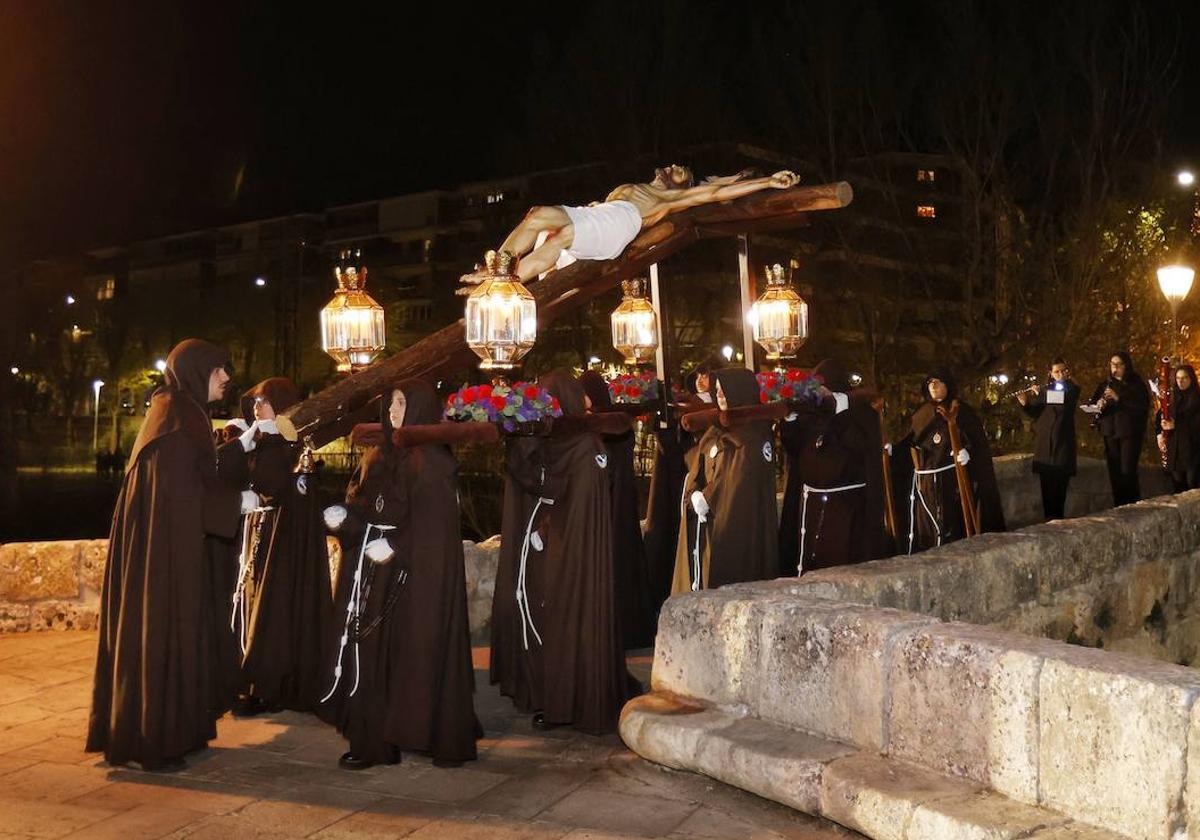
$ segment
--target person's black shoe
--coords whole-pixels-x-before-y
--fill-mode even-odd
[[[269,711],[267,704],[261,698],[251,695],[240,696],[231,710],[234,717],[253,717]]]
[[[345,752],[339,759],[338,764],[341,769],[350,770],[361,770],[366,769],[374,765],[374,763],[355,755],[351,752]]]
[[[548,731],[559,728],[564,725],[550,722],[546,718],[544,712],[538,712],[533,715],[531,722],[532,727],[536,730],[543,731]]]

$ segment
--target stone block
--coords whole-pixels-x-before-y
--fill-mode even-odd
[[[1189,726],[1187,755],[1188,759],[1187,776],[1185,793],[1186,813],[1188,824],[1194,833],[1200,833],[1200,703],[1195,703],[1192,708]]]
[[[464,539],[463,543],[468,605],[469,621],[472,637],[477,639],[485,637],[490,626],[492,605],[495,587],[496,573],[499,558],[498,539],[494,546],[486,546]]]
[[[1085,648],[1065,647],[1059,656],[1044,661],[1039,684],[1039,802],[1072,817],[1138,838],[1170,838],[1182,820],[1189,734],[1195,701],[1200,693],[1200,674],[1193,670]]]
[[[1043,560],[1038,570],[1039,600],[1044,604],[1052,602],[1056,594],[1097,578],[1112,574],[1118,568],[1126,563],[1131,551],[1131,536],[1113,520],[1104,516],[1092,515],[1074,519],[1058,520],[1027,528],[1023,531],[1042,545]]]
[[[619,724],[619,732],[624,743],[640,756],[661,765],[679,770],[695,770],[701,739],[708,737],[712,731],[728,726],[729,716],[717,710],[695,705],[669,694],[656,692],[635,697],[626,704],[621,713]]]
[[[31,605],[29,629],[34,631],[51,630],[92,630],[97,629],[100,603],[100,597],[96,596],[86,601],[43,601]]]
[[[51,542],[11,543],[0,545],[0,599],[10,601],[35,601],[53,598],[74,598],[79,596],[80,590],[78,571],[78,541],[58,541]]]
[[[27,604],[19,604],[0,602],[0,633],[28,632],[30,628],[31,605]]]
[[[1104,518],[1113,520],[1119,527],[1130,534],[1130,552],[1126,563],[1137,563],[1182,553],[1192,546],[1185,546],[1183,536],[1183,525],[1179,508],[1171,499],[1148,499],[1138,503],[1111,509],[1103,514]]]
[[[1128,840],[1127,836],[1111,832],[1104,829],[1073,821],[1060,826],[1047,828],[1028,835],[1028,840]]]
[[[760,631],[764,604],[773,599],[739,597],[719,589],[676,595],[665,603],[660,614],[652,676],[652,689],[703,700],[712,705],[730,705],[744,702],[747,683],[757,681],[759,673]]]
[[[79,550],[79,581],[85,592],[89,590],[98,595],[102,593],[107,561],[108,539],[99,539],[95,540],[78,540]]]
[[[1042,828],[1062,826],[1068,822],[1067,818],[987,792],[982,792],[925,803],[916,808],[906,829],[906,840],[1011,840],[1028,837],[1030,833]]]
[[[978,784],[939,775],[922,768],[888,760],[875,755],[859,754],[834,761],[824,768],[820,798],[821,815],[877,840],[911,840],[906,828],[918,807],[939,800],[961,797],[981,791]]]
[[[988,623],[998,616],[1037,597],[1039,582],[1039,570],[1046,561],[1044,546],[1039,540],[1024,533],[987,534],[922,553],[916,567],[921,575],[921,599],[915,611],[944,619]]]
[[[889,755],[939,771],[972,779],[1028,805],[1038,803],[1037,703],[1039,674],[1044,656],[1061,650],[1061,645],[965,624],[951,624],[925,628],[899,639],[891,658],[888,682],[890,695],[887,726]]]
[[[905,632],[935,623],[931,618],[903,612],[793,598],[777,599],[763,604],[761,656],[756,677],[742,697],[761,718],[871,750],[884,749],[885,688],[889,651],[895,639]]]

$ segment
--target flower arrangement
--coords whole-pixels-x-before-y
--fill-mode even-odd
[[[791,368],[778,372],[756,373],[760,388],[760,401],[764,404],[785,400],[807,399],[815,401],[818,392],[824,383],[822,377],[800,369]]]
[[[655,401],[658,397],[658,382],[654,374],[648,371],[631,374],[618,374],[608,382],[609,393],[614,403],[636,404]]]
[[[534,383],[517,382],[510,385],[506,384],[465,386],[449,396],[446,403],[445,416],[447,420],[499,423],[505,431],[514,432],[520,424],[537,421],[547,417],[559,417],[563,415],[558,400],[547,391]]]

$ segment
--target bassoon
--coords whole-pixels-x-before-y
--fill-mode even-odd
[[[1158,366],[1158,386],[1156,390],[1156,398],[1162,421],[1170,421],[1171,397],[1171,386],[1172,382],[1170,357],[1162,356]],[[1162,468],[1167,469],[1168,447],[1168,440],[1173,431],[1163,428],[1158,443]]]

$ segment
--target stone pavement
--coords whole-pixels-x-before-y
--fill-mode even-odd
[[[96,634],[70,631],[0,636],[0,840],[67,837],[108,838],[320,838],[324,840],[471,838],[506,840],[600,840],[624,837],[662,838],[830,840],[860,836],[703,777],[671,771],[643,761],[623,747],[616,735],[601,739],[566,731],[535,733],[477,670],[477,710],[486,730],[479,760],[460,769],[435,769],[428,759],[405,754],[402,764],[354,773],[338,770],[336,760],[346,747],[336,733],[311,717],[289,712],[245,720],[223,719],[210,749],[189,758],[184,772],[166,776],[107,766],[100,756],[83,753]],[[649,657],[641,657],[630,664],[642,679],[647,676]]]

